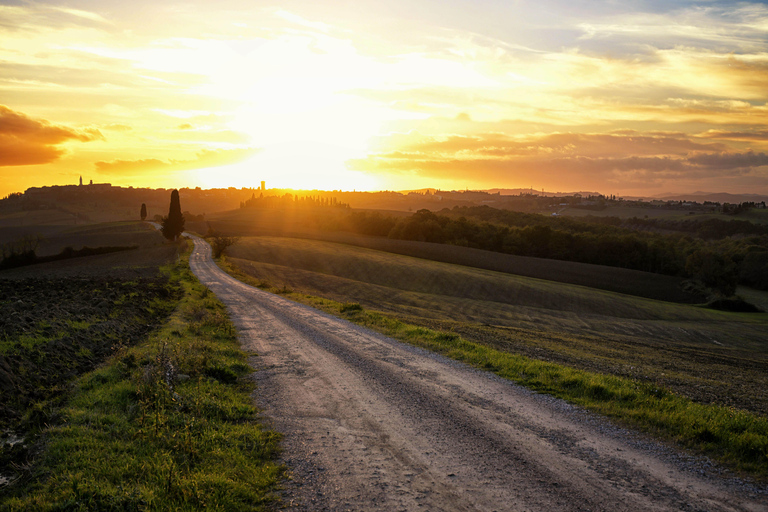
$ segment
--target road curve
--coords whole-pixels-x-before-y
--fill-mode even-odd
[[[257,404],[285,436],[282,457],[294,475],[283,495],[288,510],[576,511],[634,511],[639,510],[748,511],[768,510],[767,490],[716,475],[717,469],[706,461],[680,455],[556,399],[531,392],[499,378],[393,340],[286,299],[243,284],[221,271],[211,259],[210,245],[194,236],[195,248],[189,263],[196,276],[226,304],[244,348],[259,354],[252,359],[259,387]]]

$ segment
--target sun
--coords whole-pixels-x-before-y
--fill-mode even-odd
[[[210,70],[205,85],[193,88],[192,93],[221,99],[224,103],[237,106],[225,112],[228,129],[247,135],[257,154],[241,164],[200,171],[198,181],[207,185],[230,183],[256,187],[263,180],[274,186],[290,188],[355,189],[373,189],[379,184],[372,175],[350,170],[346,164],[349,160],[363,158],[368,152],[371,138],[380,133],[385,123],[397,115],[387,106],[364,97],[354,91],[376,85],[379,79],[370,69],[370,64],[357,54],[347,41],[316,35],[311,38],[294,35],[283,36],[254,45],[245,53],[230,54],[228,59],[221,58],[205,67]]]
[[[232,129],[248,135],[258,152],[239,169],[241,176],[234,176],[236,183],[254,179],[255,174],[282,188],[341,190],[368,190],[376,188],[377,180],[371,176],[348,169],[346,161],[363,157],[368,153],[371,138],[379,133],[388,116],[380,107],[327,87],[308,86],[289,81],[269,80],[254,86],[250,92],[253,98],[236,111],[235,118],[230,124]]]

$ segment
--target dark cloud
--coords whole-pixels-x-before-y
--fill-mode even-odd
[[[740,131],[709,130],[706,132],[695,135],[700,138],[718,139],[725,140],[754,141],[763,142],[768,142],[768,130]]]
[[[691,164],[710,168],[723,169],[748,168],[768,166],[768,155],[765,153],[757,153],[750,151],[743,153],[728,153],[702,154],[696,155],[688,159]]]
[[[0,166],[9,166],[43,164],[58,160],[65,152],[59,145],[71,140],[85,142],[105,138],[97,129],[76,130],[52,124],[44,120],[34,120],[22,113],[14,111],[6,106],[0,104]]]

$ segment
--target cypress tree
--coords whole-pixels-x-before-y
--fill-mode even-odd
[[[170,240],[176,240],[179,235],[184,231],[184,224],[185,220],[181,212],[179,196],[178,190],[174,189],[171,194],[169,213],[168,216],[163,218],[162,229],[162,233],[164,237]]]
[[[142,203],[140,212],[141,220],[143,221],[146,219],[147,215],[147,211],[146,204],[144,203]]]

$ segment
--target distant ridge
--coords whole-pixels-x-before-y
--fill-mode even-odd
[[[532,194],[546,196],[572,196],[576,194],[579,194],[584,197],[592,195],[596,196],[601,195],[601,193],[592,191],[553,192],[538,190],[530,188],[518,188],[514,189],[498,188],[491,189],[483,190],[492,194],[499,193],[502,195],[509,195]]]
[[[691,201],[701,203],[707,201],[719,203],[727,203],[736,204],[746,202],[768,202],[768,195],[750,194],[736,194],[721,192],[707,192],[698,191],[691,193],[666,193],[653,196],[631,196],[616,194],[626,200],[633,200],[650,201],[654,200],[675,201]],[[428,193],[432,194],[450,192],[478,192],[505,196],[534,195],[552,197],[572,196],[578,194],[585,198],[591,196],[609,195],[594,191],[582,191],[554,192],[529,188],[500,188],[460,190],[450,191],[432,188],[424,188],[416,190],[404,190],[398,192],[403,194],[414,193]]]
[[[746,194],[716,193],[712,193],[697,191],[697,192],[685,194],[673,194],[660,197],[657,196],[657,199],[678,201],[691,201],[702,202],[707,201],[723,203],[763,202],[764,201],[768,202],[768,195]]]
[[[602,195],[598,192],[590,191],[553,192],[545,191],[529,188],[517,188],[513,189],[503,188],[481,189],[471,189],[461,190],[459,189],[451,190],[431,188],[421,188],[423,189],[403,190],[396,191],[402,194],[415,193],[419,193],[423,194],[428,192],[431,194],[451,192],[479,192],[491,194],[495,194],[515,196],[528,194],[553,197],[572,196],[575,194],[579,194],[584,197],[592,195]]]

